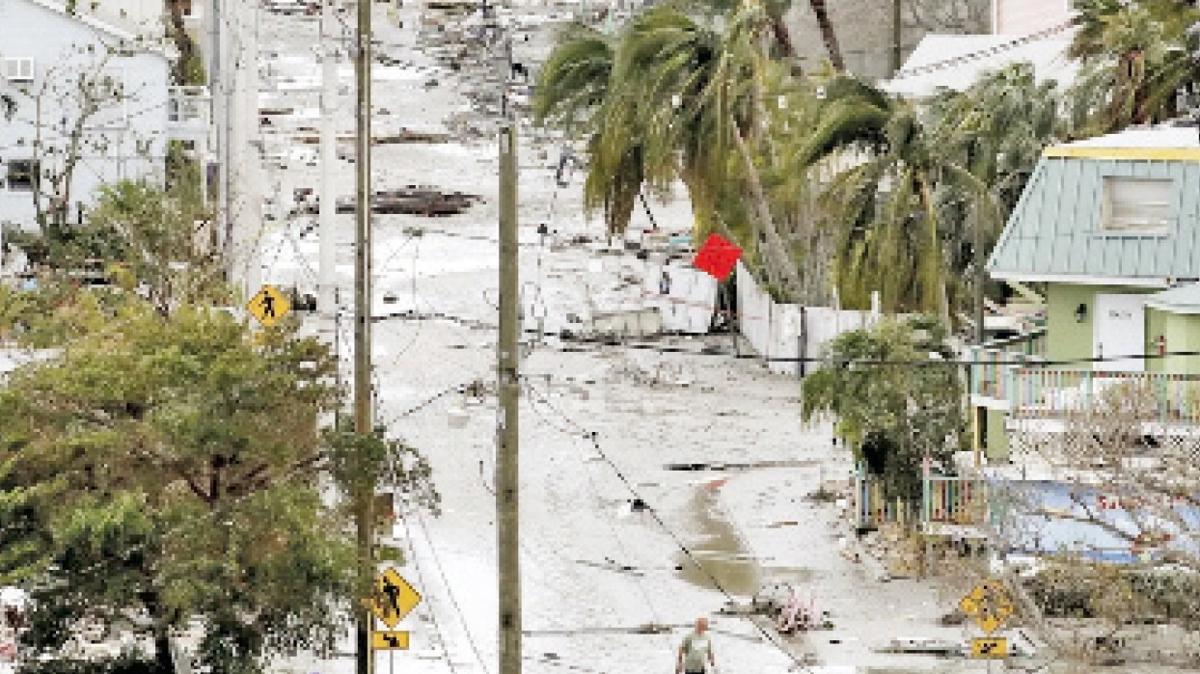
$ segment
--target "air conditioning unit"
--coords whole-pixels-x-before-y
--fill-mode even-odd
[[[34,78],[34,62],[32,58],[24,57],[10,57],[3,59],[3,75],[8,81],[15,82],[32,82]]]

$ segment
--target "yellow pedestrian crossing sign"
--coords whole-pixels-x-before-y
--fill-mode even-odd
[[[1000,659],[1008,657],[1008,643],[1007,638],[1001,637],[987,637],[983,638],[973,638],[971,644],[971,657],[979,659]]]
[[[985,581],[978,584],[960,600],[959,607],[962,612],[973,619],[985,633],[991,634],[1001,627],[1014,611],[1012,602],[1002,584],[995,581]]]
[[[409,632],[405,631],[373,631],[371,634],[371,646],[372,650],[407,650],[409,647]]]
[[[291,310],[291,306],[286,297],[276,287],[269,285],[264,285],[246,305],[247,310],[265,327],[272,327],[282,320]]]
[[[390,567],[376,577],[375,588],[370,607],[373,614],[390,629],[395,627],[421,600],[420,595],[394,568]]]

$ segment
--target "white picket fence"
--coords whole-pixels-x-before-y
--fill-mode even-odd
[[[744,265],[739,263],[737,269],[737,302],[740,333],[772,372],[803,376],[821,365],[815,362],[801,362],[802,359],[823,357],[826,344],[842,333],[869,327],[875,324],[879,318],[878,312],[845,310],[828,307],[810,307],[794,304],[780,304],[775,302],[761,289]]]

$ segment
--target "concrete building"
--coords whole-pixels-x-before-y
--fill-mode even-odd
[[[168,111],[168,80],[169,56],[160,39],[148,38],[104,22],[92,15],[67,15],[64,6],[51,0],[0,0],[0,56],[11,115],[0,129],[0,221],[30,230],[37,227],[37,214],[57,211],[68,222],[77,222],[100,186],[124,179],[162,180],[164,159],[169,132]]]
[[[894,72],[893,53],[895,38],[892,2],[879,0],[839,0],[827,3],[829,15],[838,39],[847,71],[871,79],[885,79]],[[900,42],[902,63],[927,33],[976,34],[989,32],[992,12],[991,0],[901,0]],[[827,62],[828,57],[815,16],[809,2],[794,2],[787,19],[794,45],[806,71],[817,71]]]

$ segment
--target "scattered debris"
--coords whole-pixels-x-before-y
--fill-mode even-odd
[[[443,192],[434,188],[409,185],[405,188],[376,192],[372,199],[371,209],[374,214],[409,214],[437,217],[461,214],[483,198],[459,192]],[[351,196],[338,198],[335,211],[340,214],[354,213],[356,209],[356,198]],[[309,210],[313,209],[316,205],[309,205]]]

